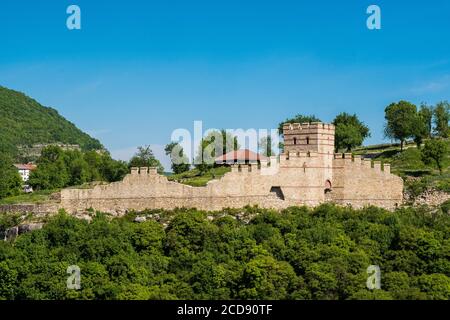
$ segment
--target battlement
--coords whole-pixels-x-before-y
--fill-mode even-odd
[[[297,205],[305,205],[312,206],[331,201],[338,204],[360,207],[368,205],[375,205],[387,208],[394,208],[403,201],[403,179],[390,173],[390,165],[348,153],[334,153],[335,127],[331,124],[315,122],[286,124],[283,126],[284,140],[284,153],[279,156],[261,157],[259,161],[249,161],[249,163],[235,163],[231,165],[231,172],[226,173],[223,177],[209,181],[206,186],[195,187],[169,180],[166,176],[158,175],[156,167],[132,167],[131,172],[121,181],[108,184],[98,185],[91,189],[65,189],[61,191],[61,207],[70,212],[84,211],[88,208],[115,214],[122,214],[130,210],[140,211],[150,209],[196,208],[202,210],[220,210],[224,208],[241,208],[248,205],[257,205],[263,208],[274,208],[279,209]]]
[[[155,167],[132,167],[131,170],[131,175],[156,175],[157,173],[157,168]]]
[[[354,155],[353,157],[351,153],[335,153],[334,155],[334,159],[340,162],[340,164],[347,165],[345,164],[363,166],[369,168],[370,168],[376,171],[382,171],[386,173],[391,173],[391,165],[387,163],[385,163],[382,165],[381,161],[373,161],[370,159],[363,158],[359,155]]]
[[[302,160],[308,158],[317,158],[319,155],[320,154],[316,151],[290,151],[285,153],[284,153],[279,157],[282,157],[283,160]]]
[[[301,131],[303,130],[308,131],[329,130],[335,130],[335,126],[332,124],[328,124],[320,122],[313,122],[311,123],[287,123],[283,124],[283,133],[290,133],[293,131]]]
[[[272,156],[268,159],[264,159],[260,160],[260,165],[256,162],[252,162],[247,164],[241,164],[237,163],[231,165],[231,172],[234,173],[260,173],[264,174],[268,172],[268,171],[277,170],[277,169],[279,165],[278,159],[276,156]]]
[[[231,172],[236,173],[258,173],[260,170],[258,163],[252,163],[248,164],[235,164],[231,165]]]

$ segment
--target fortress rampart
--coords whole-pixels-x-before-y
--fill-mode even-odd
[[[312,123],[310,124],[286,124],[283,129],[285,145],[285,152],[278,157],[272,157],[268,160],[263,160],[258,164],[235,164],[231,166],[231,171],[218,180],[212,180],[204,187],[194,187],[171,181],[156,172],[156,168],[132,168],[130,173],[120,182],[96,186],[92,189],[62,189],[60,207],[72,212],[84,211],[89,208],[115,214],[122,214],[129,210],[160,209],[173,209],[177,207],[187,207],[208,210],[219,210],[226,207],[239,208],[248,205],[257,205],[261,207],[279,209],[297,205],[315,206],[325,202],[330,202],[357,207],[373,205],[391,209],[400,204],[403,197],[403,182],[401,178],[390,173],[390,166],[377,161],[373,163],[369,160],[347,154],[334,154],[334,126],[330,124]]]

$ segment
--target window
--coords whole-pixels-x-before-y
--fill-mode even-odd
[[[297,138],[295,137],[293,138],[294,144],[295,146],[297,143]]]
[[[306,144],[309,145],[310,139],[309,141],[309,137],[307,137],[306,140]]]

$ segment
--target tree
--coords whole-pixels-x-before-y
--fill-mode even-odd
[[[68,184],[73,186],[76,185],[81,185],[89,181],[93,181],[94,176],[93,172],[95,168],[94,166],[91,171],[91,169],[88,164],[83,155],[80,151],[66,151],[64,158],[69,177],[69,181]]]
[[[128,172],[128,166],[125,162],[112,159],[108,152],[89,151],[84,153],[79,151],[64,150],[55,146],[51,146],[44,149],[41,155],[37,161],[38,167],[31,174],[28,183],[36,189],[41,190],[45,189],[49,190],[78,185],[93,181],[106,181],[111,182],[121,180]]]
[[[337,152],[340,149],[344,148],[348,151],[357,146],[360,146],[367,137],[370,137],[370,131],[368,127],[362,122],[358,118],[355,113],[353,116],[344,112],[338,115],[337,115],[333,122],[335,126],[335,147]]]
[[[173,142],[172,142],[165,146],[165,153],[170,156],[172,164],[171,166],[172,170],[175,174],[177,174],[188,171],[190,168],[189,160],[184,154],[183,149],[179,143]]]
[[[231,151],[239,149],[239,144],[236,137],[222,129],[221,131],[212,131],[208,133],[208,135],[201,140],[197,155],[195,159],[195,165],[198,170],[203,173],[214,167],[215,163],[215,159],[220,156]]]
[[[54,146],[50,146],[43,149],[40,157],[37,162],[37,169],[31,173],[28,183],[34,188],[40,190],[50,190],[69,186],[70,178],[67,168],[64,151],[60,147]]]
[[[419,276],[417,280],[420,290],[427,293],[427,298],[434,300],[450,300],[450,278],[443,274],[434,274],[428,275],[424,274]]]
[[[272,138],[269,134],[268,136],[262,137],[259,142],[259,149],[261,154],[267,157],[274,155],[274,145],[272,141]]]
[[[413,121],[413,139],[416,144],[418,149],[421,147],[423,140],[430,137],[430,131],[428,131],[428,122],[427,124],[428,119],[424,117],[428,117],[428,114],[423,114],[419,111],[416,115]]]
[[[239,298],[244,299],[289,299],[289,293],[297,281],[297,277],[291,265],[286,262],[280,262],[270,256],[258,256],[245,264],[240,284],[243,288],[239,291]]]
[[[16,195],[20,193],[22,184],[22,180],[17,170],[13,165],[11,159],[5,154],[0,153],[0,199],[5,197],[12,196]]]
[[[443,138],[447,138],[449,135],[449,126],[448,124],[450,120],[450,103],[446,101],[445,101],[438,103],[434,109],[434,115],[435,129],[436,135]]]
[[[280,123],[278,127],[279,133],[281,136],[283,133],[283,125],[287,123],[304,123],[321,122],[321,120],[314,115],[305,115],[297,114],[295,117],[286,119],[286,120]]]
[[[425,145],[421,152],[422,160],[424,163],[428,164],[434,161],[439,169],[440,174],[442,174],[442,163],[446,157],[447,151],[447,145],[444,141],[437,139],[431,139],[433,140],[426,141]]]
[[[85,160],[88,164],[90,171],[91,181],[105,181],[112,182],[122,180],[124,176],[128,173],[128,165],[126,162],[112,159],[110,154],[107,152],[87,151],[83,156]]]
[[[101,157],[101,162],[97,168],[100,173],[101,179],[109,182],[113,182],[122,180],[124,176],[128,173],[128,164],[124,161],[116,160],[112,159],[109,154],[103,154]]]
[[[385,118],[387,122],[385,126],[385,136],[392,139],[399,140],[400,142],[402,152],[403,150],[403,146],[406,139],[411,137],[414,135],[416,122],[417,109],[415,105],[409,102],[401,100],[397,103],[393,103],[386,107],[385,112]]]
[[[424,124],[425,124],[426,132],[426,137],[429,138],[431,137],[433,120],[433,116],[434,110],[432,106],[428,106],[427,104],[423,103],[422,103],[419,111],[418,112],[419,116]]]
[[[14,298],[14,291],[16,290],[18,271],[9,267],[7,261],[1,261],[0,264],[0,300],[8,300]]]
[[[162,165],[158,159],[154,156],[153,152],[150,148],[150,146],[146,145],[148,146],[140,146],[139,145],[138,150],[134,156],[133,156],[129,162],[129,167],[156,167],[159,173],[163,173],[164,169]]]

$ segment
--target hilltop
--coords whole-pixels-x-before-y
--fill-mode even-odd
[[[79,129],[72,123],[60,115],[55,109],[43,106],[35,100],[20,92],[8,89],[0,86],[0,149],[14,155],[17,153],[17,146],[31,146],[37,144],[50,144],[55,143],[73,145],[79,145],[82,150],[96,150],[103,149],[102,145],[98,140],[91,137]]]

